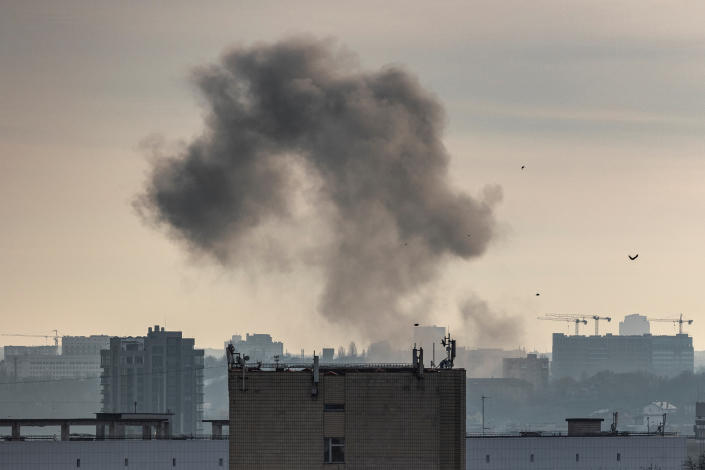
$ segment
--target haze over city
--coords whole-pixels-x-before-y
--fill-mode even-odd
[[[567,332],[572,325],[535,320],[544,313],[675,316],[681,313],[696,320],[686,328],[697,349],[705,349],[705,321],[699,321],[705,302],[701,296],[705,201],[704,116],[705,84],[705,5],[693,2],[533,2],[531,7],[521,2],[399,2],[343,4],[310,1],[295,7],[275,2],[219,3],[207,8],[188,2],[123,6],[66,2],[4,2],[0,19],[0,281],[1,332],[34,333],[142,335],[147,325],[161,324],[195,338],[197,346],[220,348],[231,333],[268,332],[291,351],[356,342],[364,347],[377,337],[368,324],[409,328],[414,323],[445,325],[468,347],[518,347],[549,351],[552,331]],[[212,130],[212,100],[202,78],[232,59],[298,42],[305,49],[346,51],[340,64],[331,59],[334,75],[369,84],[389,70],[397,70],[414,94],[439,112],[433,127],[441,183],[430,191],[435,196],[412,202],[412,209],[432,200],[429,214],[456,223],[458,231],[437,244],[436,234],[418,233],[409,218],[394,219],[414,236],[383,241],[381,251],[366,251],[356,273],[365,294],[374,286],[398,290],[401,297],[336,299],[327,295],[335,268],[350,262],[365,246],[362,232],[340,238],[344,228],[326,217],[336,195],[318,198],[321,181],[304,166],[295,167],[296,191],[279,194],[282,198],[300,197],[301,208],[289,217],[268,219],[255,235],[260,245],[240,245],[238,257],[225,261],[167,224],[155,224],[153,207],[142,204],[160,156],[183,158],[186,146]],[[490,211],[463,219],[450,210],[442,217],[433,209],[453,207],[465,197]],[[347,256],[330,255],[336,240],[359,242]],[[394,194],[391,212],[404,215],[402,191]],[[672,324],[653,324],[653,333],[674,334]],[[216,239],[228,252],[236,247],[231,236]],[[601,324],[602,332],[617,332],[617,321]],[[418,274],[420,279],[399,279],[399,271]],[[337,311],[354,304],[341,320]]]

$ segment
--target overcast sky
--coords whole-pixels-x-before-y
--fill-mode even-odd
[[[316,309],[321,274],[302,268],[279,273],[222,268],[206,258],[194,257],[158,229],[148,226],[136,214],[131,203],[144,187],[150,165],[145,143],[159,136],[170,146],[192,139],[203,131],[204,105],[190,79],[194,67],[216,62],[229,46],[276,41],[300,33],[334,39],[357,54],[364,70],[376,70],[388,63],[402,65],[436,96],[446,109],[445,146],[452,157],[449,174],[456,188],[476,196],[488,183],[502,186],[504,197],[496,210],[501,232],[480,259],[444,262],[442,278],[433,284],[428,321],[449,327],[468,346],[521,346],[550,352],[551,331],[567,332],[570,325],[536,320],[543,313],[603,314],[614,318],[601,329],[617,333],[617,321],[630,312],[660,317],[683,315],[696,321],[688,328],[697,349],[705,349],[705,298],[703,291],[705,248],[705,4],[701,1],[652,1],[323,2],[31,2],[3,0],[0,7],[0,333],[35,333],[139,335],[156,322],[195,338],[200,347],[219,347],[232,333],[269,332],[292,352],[356,341],[364,346],[368,338],[322,319]],[[487,301],[489,315],[512,319],[522,326],[515,338],[495,338],[459,322],[459,301],[470,296]],[[653,324],[653,333],[672,334],[672,324]],[[0,344],[19,343],[19,338],[0,337]]]

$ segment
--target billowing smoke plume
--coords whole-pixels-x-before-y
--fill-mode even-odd
[[[291,175],[302,169],[306,179],[317,182],[315,200],[330,235],[323,238],[314,262],[321,271],[324,282],[318,311],[329,320],[351,326],[373,338],[389,333],[391,326],[405,315],[403,301],[434,279],[443,260],[450,257],[470,258],[482,254],[494,233],[493,204],[502,198],[500,187],[489,187],[478,200],[448,186],[449,157],[441,141],[444,112],[436,98],[420,86],[417,79],[399,67],[386,67],[374,72],[361,71],[353,55],[328,41],[297,37],[283,42],[229,50],[220,63],[197,70],[194,79],[206,103],[205,132],[178,153],[156,161],[145,192],[136,203],[144,215],[164,226],[191,249],[210,255],[226,266],[241,265],[243,257],[268,256],[278,248],[251,245],[253,233],[294,217],[293,202],[302,180]]]
[[[464,338],[467,344],[477,347],[517,347],[523,340],[524,325],[523,318],[519,316],[493,311],[485,301],[473,295],[464,300],[460,305],[460,311],[464,324],[462,329],[468,337]]]

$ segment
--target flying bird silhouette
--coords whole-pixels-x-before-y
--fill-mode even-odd
[[[525,169],[525,165],[522,165],[521,168],[522,170]]]
[[[540,292],[539,294],[538,292],[534,295],[539,296],[540,296]]]
[[[419,323],[414,323],[414,326],[419,326]]]
[[[636,260],[638,258],[639,254],[638,253],[632,257],[631,255],[628,255],[628,258],[633,261],[634,260]]]

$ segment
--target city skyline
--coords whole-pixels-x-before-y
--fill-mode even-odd
[[[8,2],[0,21],[0,198],[0,247],[0,314],[4,319],[1,333],[88,335],[140,336],[146,326],[159,323],[196,339],[198,347],[219,347],[233,333],[269,333],[292,351],[325,345],[369,344],[370,337],[317,314],[322,273],[310,265],[295,264],[288,270],[271,270],[257,262],[243,269],[224,269],[207,258],[185,251],[181,245],[139,218],[132,203],[143,190],[158,141],[168,153],[202,133],[205,108],[189,78],[194,68],[216,63],[229,47],[278,42],[301,33],[332,39],[356,53],[365,71],[376,71],[390,62],[406,69],[444,107],[446,128],[441,138],[450,157],[450,186],[477,198],[485,185],[500,185],[504,196],[494,209],[498,232],[481,256],[468,260],[442,260],[439,277],[422,288],[399,328],[418,322],[446,326],[465,346],[550,350],[552,332],[568,332],[569,326],[535,320],[546,312],[613,316],[600,330],[616,334],[623,315],[636,313],[659,318],[681,315],[696,320],[686,328],[696,350],[705,349],[704,301],[700,292],[705,227],[698,216],[705,211],[702,103],[705,93],[702,67],[705,7],[625,2],[606,4],[546,1],[528,7],[514,2],[366,4],[356,8],[310,1],[284,16],[278,3],[234,4],[211,10],[176,2],[167,11],[153,3],[122,10],[118,6]],[[298,224],[286,228],[305,245],[317,241],[319,226]],[[674,334],[670,324],[651,324],[653,334]],[[462,321],[463,305],[475,312],[470,323]],[[2,345],[18,342],[0,336]]]

